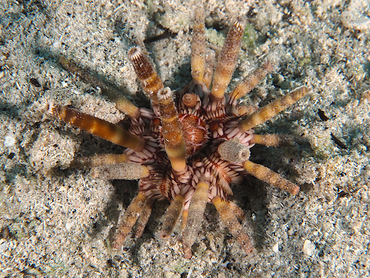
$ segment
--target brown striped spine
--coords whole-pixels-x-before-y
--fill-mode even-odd
[[[251,115],[244,120],[239,123],[239,126],[242,130],[247,131],[265,122],[279,113],[296,102],[308,93],[308,88],[304,86],[296,89],[287,95],[278,99],[267,105],[259,109]]]
[[[200,231],[201,222],[203,218],[203,214],[208,200],[208,193],[209,187],[208,183],[202,181],[199,182],[193,195],[191,199],[186,227],[183,232],[182,240],[185,258],[190,259],[192,255],[191,248],[197,236],[199,229]]]
[[[146,202],[147,197],[141,192],[138,193],[138,194],[131,203],[127,209],[124,215],[121,223],[117,229],[115,236],[115,238],[113,244],[113,248],[118,249],[121,247],[125,239],[132,229],[133,226],[136,222],[143,209]]]
[[[170,206],[168,208],[164,217],[164,222],[162,228],[161,235],[160,233],[161,238],[166,239],[171,236],[171,234],[173,230],[182,211],[184,202],[184,197],[180,195],[177,195],[171,202]]]
[[[238,83],[230,95],[230,99],[229,104],[233,103],[238,99],[242,97],[251,91],[267,74],[273,70],[273,65],[269,62],[265,62],[262,66],[258,68],[251,74],[246,77],[242,82]]]
[[[243,165],[244,169],[250,174],[261,180],[266,182],[273,186],[277,187],[292,194],[293,195],[297,195],[300,189],[297,185],[284,178],[280,175],[276,173],[268,168],[262,165],[254,163],[248,160],[243,163]]]
[[[218,100],[223,98],[226,88],[230,81],[235,68],[238,55],[240,48],[241,40],[244,33],[245,26],[246,22],[244,18],[238,17],[237,19],[229,31],[219,57],[214,75],[213,84],[211,94],[214,99]]]
[[[92,157],[84,157],[80,158],[75,161],[74,162],[75,165],[84,166],[94,167],[104,165],[109,165],[122,163],[128,161],[127,155],[125,153],[121,154],[106,154],[96,155]]]
[[[149,96],[156,106],[158,102],[157,98],[157,94],[159,90],[163,89],[163,84],[160,78],[150,62],[148,58],[142,51],[139,47],[133,47],[128,51],[128,56],[134,68],[135,72],[137,76],[140,81],[145,93]]]
[[[215,63],[215,52],[208,49],[205,59],[205,69],[203,79],[204,86],[209,90],[210,88],[213,76],[214,69]]]
[[[246,253],[251,253],[254,248],[251,241],[250,237],[243,231],[242,225],[238,222],[237,218],[230,207],[227,200],[223,200],[218,196],[214,198],[213,197],[212,202],[216,208],[224,225],[228,228],[231,234],[235,237]]]
[[[119,126],[87,114],[81,112],[77,110],[56,104],[50,102],[49,107],[49,112],[63,121],[97,136],[113,143],[119,145],[138,151],[140,151],[144,148],[145,144],[145,139],[139,137],[123,129]]]
[[[254,134],[253,137],[250,142],[252,144],[258,144],[270,147],[276,147],[284,145],[293,145],[293,138],[287,136],[276,134],[268,134],[260,135]]]
[[[141,213],[137,221],[135,235],[136,238],[140,238],[143,232],[151,214],[154,201],[153,199],[147,199],[145,203]]]
[[[162,131],[165,147],[166,152],[171,163],[172,168],[178,172],[186,170],[186,160],[185,162],[186,148],[185,143],[178,115],[172,96],[171,90],[167,87],[158,92],[158,96],[160,116],[162,124]]]
[[[193,80],[196,84],[203,84],[203,80],[205,65],[205,32],[204,17],[204,13],[203,9],[197,9],[195,12],[195,20],[193,28],[193,32],[191,48],[191,72]]]

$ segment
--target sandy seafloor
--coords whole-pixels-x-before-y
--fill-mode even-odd
[[[233,187],[235,199],[246,213],[245,229],[253,238],[257,252],[247,256],[222,224],[212,206],[207,206],[201,230],[193,249],[194,255],[191,260],[184,259],[178,238],[181,232],[178,226],[169,241],[160,241],[157,236],[168,203],[158,202],[141,239],[127,239],[123,250],[114,253],[109,246],[120,212],[125,210],[136,193],[137,182],[106,181],[89,177],[89,170],[70,167],[72,158],[102,153],[119,152],[123,149],[56,120],[45,112],[45,106],[51,99],[113,122],[120,122],[124,117],[101,91],[61,68],[54,58],[61,54],[73,59],[121,89],[123,94],[135,96],[141,89],[127,58],[128,48],[136,44],[144,46],[143,40],[170,31],[177,35],[145,44],[165,84],[173,89],[180,89],[191,80],[190,61],[191,19],[196,7],[194,3],[184,4],[179,1],[0,1],[0,230],[0,277],[370,277],[370,228],[369,209],[370,187],[370,9],[367,1],[276,1],[262,0],[252,4],[242,1],[210,1],[204,4],[208,43],[220,45],[233,18],[237,15],[247,15],[251,35],[244,38],[239,62],[231,86],[267,59],[274,63],[274,70],[245,100],[248,104],[262,106],[305,83],[309,88],[310,94],[272,120],[257,128],[256,132],[288,134],[299,139],[294,147],[268,148],[259,146],[253,147],[251,160],[269,167],[300,186],[302,191],[294,197],[253,178],[247,178],[244,183]]]

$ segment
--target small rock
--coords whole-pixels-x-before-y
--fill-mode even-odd
[[[12,134],[8,134],[10,135],[6,135],[4,139],[4,146],[7,147],[11,147],[15,145],[16,140],[14,135]]]
[[[312,255],[316,248],[314,244],[309,240],[305,240],[304,243],[303,248],[302,250],[305,255],[310,256]]]
[[[272,248],[272,250],[276,253],[280,252],[279,251],[279,245],[277,242]]]

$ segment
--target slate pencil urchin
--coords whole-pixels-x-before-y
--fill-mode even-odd
[[[125,98],[116,99],[117,108],[130,117],[130,127],[127,131],[119,126],[58,104],[50,103],[49,111],[63,121],[109,141],[127,148],[123,154],[98,155],[83,162],[92,168],[91,173],[94,177],[105,179],[139,179],[139,192],[127,209],[117,229],[113,245],[118,250],[136,223],[136,236],[140,237],[150,216],[153,204],[157,200],[166,198],[171,202],[165,214],[161,237],[168,238],[181,215],[182,221],[182,242],[185,258],[191,258],[192,254],[191,248],[196,238],[207,202],[213,203],[224,223],[247,254],[254,250],[253,244],[239,222],[241,209],[231,200],[232,192],[231,185],[240,183],[244,175],[249,174],[272,185],[295,195],[299,192],[299,187],[268,168],[249,161],[249,149],[255,144],[270,146],[278,146],[281,142],[281,138],[275,134],[260,135],[254,134],[253,128],[265,122],[300,99],[308,93],[307,87],[299,87],[287,95],[255,111],[251,107],[239,104],[239,100],[255,87],[273,68],[270,62],[266,62],[242,81],[229,93],[224,94],[234,71],[245,26],[245,20],[238,16],[229,31],[214,70],[212,60],[212,51],[206,49],[204,15],[203,10],[196,10],[195,15],[191,53],[192,81],[174,98],[170,89],[164,86],[148,58],[139,47],[134,47],[129,50],[128,55],[145,93],[151,99],[152,109],[139,108]],[[79,73],[79,70],[67,64],[71,71]]]

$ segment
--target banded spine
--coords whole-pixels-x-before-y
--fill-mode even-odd
[[[250,238],[243,230],[242,225],[238,222],[237,218],[230,207],[227,200],[223,200],[218,196],[214,198],[213,197],[212,202],[216,208],[224,225],[228,228],[230,232],[237,240],[241,246],[247,254],[251,253],[254,249],[253,245]]]
[[[161,238],[165,239],[169,238],[173,230],[182,211],[184,202],[185,200],[183,196],[179,195],[177,195],[172,201],[165,214],[161,234],[160,233]]]
[[[201,222],[205,209],[208,199],[208,193],[209,187],[208,183],[202,181],[197,184],[196,189],[190,203],[187,222],[185,229],[184,228],[182,239],[185,258],[191,259],[192,254],[191,247],[195,241],[197,234],[200,229]]]
[[[113,248],[115,249],[119,249],[122,245],[127,236],[130,232],[131,231],[133,226],[136,222],[144,207],[147,197],[141,192],[138,193],[138,194],[131,203],[127,209],[122,219],[121,223],[117,229],[114,240],[113,244]]]
[[[113,143],[119,145],[129,148],[136,151],[140,151],[144,148],[145,144],[145,139],[139,137],[123,129],[119,126],[92,116],[71,108],[52,103],[50,103],[48,109],[49,112],[61,120],[67,123],[86,131],[90,133]]]
[[[243,163],[243,166],[246,171],[250,174],[254,176],[258,179],[266,182],[273,186],[274,186],[292,194],[293,195],[297,195],[300,189],[297,185],[284,178],[270,169],[262,165],[254,163],[248,160]]]
[[[133,47],[128,51],[128,56],[134,68],[135,72],[137,76],[140,81],[145,93],[148,95],[153,102],[155,106],[158,104],[157,93],[164,87],[162,82],[156,71],[153,67],[148,58],[142,51],[139,47]]]
[[[203,84],[203,79],[205,67],[205,32],[204,17],[204,13],[203,9],[195,10],[195,21],[193,27],[193,32],[191,48],[191,72],[193,80],[196,84]]]
[[[239,123],[239,127],[245,132],[265,122],[276,115],[296,102],[308,93],[308,88],[304,86],[296,89],[287,95],[278,99],[267,105],[259,109],[251,115],[244,120]]]
[[[230,82],[233,73],[235,68],[238,55],[240,48],[242,36],[243,36],[246,23],[245,18],[238,17],[237,19],[229,31],[222,49],[216,66],[211,93],[214,99],[218,100],[223,99],[226,88]]]
[[[170,89],[166,87],[162,90],[159,91],[158,96],[159,105],[160,117],[162,124],[162,131],[165,147],[166,152],[171,163],[173,169],[178,172],[184,171],[187,168],[185,159],[186,149],[185,142],[182,131],[181,126],[175,104],[172,98],[172,94]]]
[[[262,66],[258,68],[251,74],[246,77],[242,82],[238,83],[234,89],[230,94],[230,97],[229,104],[233,103],[240,98],[244,96],[248,93],[254,88],[255,88],[257,84],[261,82],[261,80],[265,78],[265,76],[273,70],[273,65],[269,62],[265,62]]]

